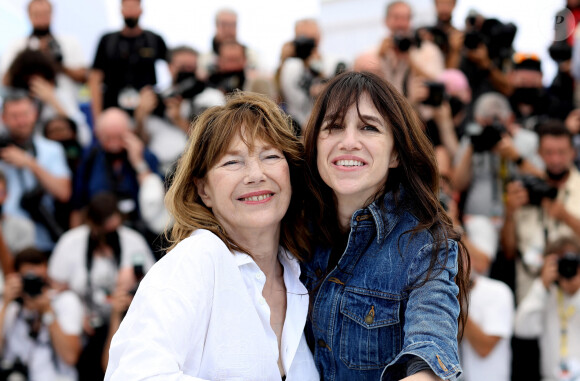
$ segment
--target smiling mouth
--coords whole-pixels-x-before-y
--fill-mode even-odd
[[[348,167],[358,167],[366,165],[364,164],[366,163],[356,160],[339,160],[335,162],[335,165],[339,166]]]
[[[269,194],[264,194],[260,195],[243,198],[238,199],[243,202],[257,202],[262,201],[271,197],[275,194],[271,193],[267,193]]]

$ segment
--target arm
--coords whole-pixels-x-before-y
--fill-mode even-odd
[[[52,345],[56,353],[63,361],[69,365],[74,366],[77,362],[82,349],[82,347],[80,335],[74,334],[68,334],[63,331],[57,319],[55,319],[48,327]],[[50,308],[43,313],[54,313],[51,308]]]
[[[0,224],[0,265],[2,268],[2,272],[5,278],[9,274],[13,272],[13,260],[14,262],[13,256],[6,244],[4,239],[4,235],[1,223]]]
[[[102,111],[103,103],[103,99],[102,86],[103,82],[104,74],[101,70],[95,69],[91,69],[89,72],[87,83],[90,92],[91,102],[91,107],[93,118],[96,121]]]
[[[439,248],[438,261],[444,268],[436,266],[430,275],[429,279],[423,284],[424,278],[427,274],[430,261],[433,255],[433,247],[430,243],[422,247],[418,252],[413,254],[413,261],[407,271],[407,284],[411,289],[405,311],[404,336],[403,349],[397,356],[385,369],[382,376],[382,380],[396,380],[399,375],[396,365],[406,364],[412,356],[420,357],[428,364],[437,377],[447,379],[461,372],[458,356],[457,338],[458,334],[458,320],[460,308],[457,296],[459,291],[455,281],[457,273],[457,259],[458,251],[457,242],[448,240],[448,253],[444,247]],[[430,316],[429,324],[425,324],[425,316]],[[403,255],[411,255],[411,253],[403,253]]]
[[[580,236],[580,220],[569,212],[561,201],[557,200],[552,200],[545,198],[542,202],[542,207],[547,215],[559,221],[563,222],[571,229],[572,229],[577,236]]]
[[[453,188],[458,191],[465,191],[469,186],[471,182],[472,174],[472,165],[473,147],[470,142],[465,149],[460,159],[458,164],[454,167],[453,175],[451,181]]]
[[[500,69],[495,66],[489,57],[488,51],[486,45],[482,43],[474,50],[468,50],[466,56],[472,62],[480,69],[488,72],[488,78],[494,88],[505,96],[509,96],[513,92],[513,88],[509,82],[507,77]]]
[[[62,70],[63,68],[63,73],[71,78],[75,81],[79,83],[85,83],[87,79],[88,71],[88,69],[83,67],[81,68],[69,68],[63,65]]]
[[[15,146],[10,146],[0,150],[0,158],[10,164],[20,168],[26,168],[30,170],[37,179],[42,187],[49,193],[59,201],[66,202],[70,199],[72,192],[72,187],[70,178],[66,177],[59,177],[52,174],[42,167],[33,156],[29,154],[25,151]]]
[[[518,249],[517,240],[515,214],[517,210],[528,203],[528,194],[526,190],[520,182],[516,181],[507,184],[506,188],[505,209],[504,223],[500,232],[500,244],[507,259],[511,259],[515,258]]]
[[[495,347],[500,340],[502,340],[500,336],[486,334],[477,323],[475,323],[472,319],[468,318],[465,328],[464,333],[465,337],[469,342],[479,356],[483,357],[487,357]]]
[[[549,292],[544,285],[541,279],[536,279],[525,297],[519,305],[516,311],[515,326],[515,335],[522,338],[538,338],[544,329],[544,312],[548,298]]]
[[[11,302],[21,295],[22,291],[22,283],[20,275],[16,273],[12,273],[7,275],[5,279],[3,297],[3,302],[2,307],[0,310],[0,355],[2,354],[4,349],[5,335],[5,325],[7,313]]]

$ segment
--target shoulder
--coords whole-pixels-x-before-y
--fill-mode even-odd
[[[74,292],[70,290],[65,290],[60,292],[53,297],[52,302],[55,308],[60,309],[65,309],[66,314],[66,309],[74,307],[81,307],[82,303],[78,295]]]
[[[135,230],[126,226],[122,225],[118,228],[119,235],[121,239],[125,239],[129,241],[135,242],[137,241],[142,242],[146,244],[145,238],[138,232]]]
[[[69,242],[74,241],[80,239],[88,238],[89,232],[89,226],[87,225],[81,225],[79,226],[71,229],[65,232],[61,237],[58,242],[60,243],[63,242]]]
[[[60,143],[50,140],[40,135],[34,135],[33,140],[35,147],[38,151],[42,150],[42,151],[61,154],[64,155],[64,151]]]

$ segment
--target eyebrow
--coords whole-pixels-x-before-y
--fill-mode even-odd
[[[384,125],[384,121],[380,118],[372,115],[365,115],[361,114],[360,117],[362,120],[363,121],[371,121],[379,124]]]

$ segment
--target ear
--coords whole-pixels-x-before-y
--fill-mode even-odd
[[[398,167],[399,163],[399,160],[398,155],[396,152],[392,152],[391,155],[389,162],[389,168],[394,168]]]
[[[212,208],[212,201],[210,196],[208,192],[207,191],[207,184],[205,180],[203,179],[194,179],[194,183],[196,187],[197,191],[198,194],[204,203],[208,208]]]

